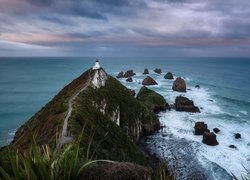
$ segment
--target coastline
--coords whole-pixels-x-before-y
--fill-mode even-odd
[[[178,142],[178,138],[185,138],[190,143],[186,143],[188,146],[193,147],[195,152],[200,151],[198,157],[203,157],[202,161],[207,162],[216,162],[220,166],[230,170],[232,166],[228,166],[230,160],[233,167],[234,165],[236,170],[241,168],[237,166],[241,159],[240,153],[247,152],[248,135],[245,133],[246,129],[240,127],[244,124],[247,129],[248,128],[247,119],[249,112],[244,108],[248,107],[247,95],[245,101],[236,100],[241,94],[231,97],[229,101],[226,93],[222,94],[216,91],[216,88],[222,87],[226,85],[218,86],[217,82],[213,83],[216,85],[211,85],[211,80],[205,81],[198,81],[194,73],[194,75],[187,74],[185,78],[191,90],[187,90],[187,97],[194,99],[194,103],[203,108],[201,114],[191,115],[184,113],[179,113],[172,111],[168,114],[161,115],[160,120],[164,123],[169,125],[167,131],[160,134],[167,137],[164,138],[172,137],[177,138],[171,140]],[[202,140],[201,137],[197,137],[193,135],[193,127],[196,121],[201,121],[200,120],[205,121],[208,125],[210,130],[216,127],[220,127],[221,131],[217,137],[220,144],[220,148],[216,147],[212,148],[207,147],[200,144]],[[151,88],[163,95],[166,100],[170,103],[174,101],[174,96],[178,96],[178,93],[170,93],[169,87],[172,82],[166,84],[162,78],[158,78],[157,74],[152,74],[159,84]],[[136,88],[142,86],[137,83],[141,82],[143,77],[140,73],[143,69],[137,67],[135,81],[128,83],[122,81],[127,87]],[[238,132],[242,133],[242,138],[238,140],[234,140],[234,133]],[[224,110],[227,108],[231,111],[234,103],[238,108],[233,110],[231,114]],[[228,146],[232,144],[238,148],[236,149],[230,149]],[[193,86],[198,83],[201,87],[199,90]],[[223,156],[218,156],[223,153],[227,157],[223,160]],[[162,147],[164,152],[169,149],[165,147]],[[112,75],[115,75],[116,70],[112,70]],[[230,103],[224,105],[220,101]],[[212,158],[203,159],[204,157],[208,156]],[[232,157],[227,156],[230,153]],[[148,70],[152,72],[152,68]],[[172,120],[174,116],[176,120]],[[238,174],[242,174],[240,170]],[[167,142],[170,140],[163,140]],[[200,71],[199,74],[203,74]]]

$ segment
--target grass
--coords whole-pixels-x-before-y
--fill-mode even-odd
[[[154,109],[152,108],[156,105],[165,105],[166,103],[166,101],[163,96],[150,89],[145,86],[143,86],[138,93],[136,98],[142,102],[144,102],[147,106],[150,109]]]
[[[86,169],[89,166],[100,162],[105,163],[114,163],[114,161],[106,160],[92,160],[88,157],[89,151],[86,152],[85,156],[80,155],[80,141],[81,137],[75,142],[53,152],[48,145],[43,145],[41,146],[37,145],[34,135],[31,135],[31,140],[32,144],[28,150],[24,152],[21,152],[17,150],[9,149],[7,151],[7,156],[8,164],[10,164],[10,167],[6,166],[0,166],[0,178],[8,180],[15,179],[40,180],[73,179],[80,179],[80,173]]]

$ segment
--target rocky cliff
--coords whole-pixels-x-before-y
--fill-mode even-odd
[[[145,158],[136,145],[141,135],[153,132],[156,127],[159,127],[159,121],[150,109],[142,102],[132,96],[131,91],[114,78],[109,75],[102,68],[95,70],[89,69],[62,89],[53,99],[22,126],[18,130],[12,143],[11,144],[14,148],[22,150],[28,147],[30,143],[30,137],[31,131],[35,136],[38,144],[49,144],[51,148],[56,148],[60,142],[63,144],[68,142],[75,141],[80,135],[82,136],[81,145],[81,150],[84,152],[90,145],[90,150],[96,158],[109,159],[119,161],[130,161],[142,164],[145,162]],[[62,143],[63,136],[67,137],[69,140]]]

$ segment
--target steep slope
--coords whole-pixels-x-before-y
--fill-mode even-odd
[[[97,158],[102,158],[120,161],[131,161],[143,164],[145,159],[141,152],[135,144],[142,134],[149,134],[159,127],[159,122],[155,115],[149,110],[146,105],[132,96],[130,90],[125,87],[118,81],[109,75],[102,69],[92,70],[90,69],[74,80],[68,85],[43,108],[30,119],[29,121],[19,128],[12,143],[13,148],[22,150],[29,146],[30,132],[35,133],[37,144],[48,144],[55,149],[57,144],[62,145],[65,143],[76,140],[82,133],[81,151],[85,153],[90,144],[90,152]]]

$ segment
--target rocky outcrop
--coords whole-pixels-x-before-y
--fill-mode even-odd
[[[160,68],[156,68],[154,71],[155,73],[160,74],[162,73],[162,70]]]
[[[47,144],[54,150],[57,139],[57,133],[61,131],[62,125],[67,114],[68,108],[67,104],[72,97],[76,96],[72,105],[72,113],[69,119],[68,124],[67,135],[71,137],[74,141],[84,129],[83,136],[80,149],[87,149],[90,138],[92,142],[91,148],[99,150],[95,158],[104,159],[108,159],[118,161],[123,161],[125,156],[127,161],[138,163],[145,161],[145,158],[136,145],[139,139],[143,135],[148,135],[152,133],[160,127],[159,121],[155,114],[147,107],[148,105],[132,96],[132,92],[124,86],[116,79],[106,73],[103,68],[96,70],[90,69],[74,80],[64,88],[44,107],[31,118],[31,119],[18,129],[11,146],[16,149],[27,149],[30,144],[30,131],[37,135],[36,140],[38,145]],[[93,135],[93,129],[99,130]],[[103,140],[101,144],[99,140]]]
[[[122,70],[121,73],[120,71],[116,77],[119,78],[123,78],[124,74]]]
[[[130,77],[126,79],[126,82],[133,82],[133,81],[132,77]]]
[[[220,129],[218,128],[214,128],[213,130],[216,134],[220,132]]]
[[[165,112],[166,110],[170,110],[169,104],[167,103],[164,105],[156,105],[153,107],[153,111],[155,114],[159,114],[161,112]]]
[[[195,85],[195,88],[200,89],[200,86],[199,85]]]
[[[229,145],[229,148],[236,149],[238,148],[234,145]]]
[[[209,145],[214,146],[219,144],[216,138],[216,135],[212,132],[204,132],[203,137],[203,138],[202,142],[205,144]]]
[[[193,101],[188,99],[188,98],[182,96],[178,96],[177,98],[176,96],[175,103],[175,107],[176,111],[180,111],[191,112],[195,113],[196,112],[200,112],[199,108],[195,106],[194,105]]]
[[[184,80],[185,79],[180,78],[182,77],[177,77],[177,78],[174,82],[172,88],[174,91],[182,92],[186,92],[186,84]]]
[[[174,79],[173,74],[170,72],[169,72],[163,77],[166,79]]]
[[[129,89],[129,91],[130,91],[132,96],[135,96],[136,94],[135,90]]]
[[[158,84],[154,79],[149,76],[148,76],[143,80],[142,85],[149,85],[147,86],[152,85],[157,85]]]
[[[144,75],[149,74],[149,70],[146,68],[145,68],[143,73]]]
[[[239,133],[235,133],[234,135],[235,139],[240,139],[241,138],[241,134]]]
[[[134,70],[129,70],[125,72],[123,77],[126,78],[136,75],[133,71]]]
[[[203,135],[205,131],[206,132],[210,132],[209,131],[207,128],[207,124],[206,124],[203,122],[196,122],[194,128],[195,130],[194,134],[197,135]]]
[[[163,96],[152,90],[147,88],[148,87],[143,86],[138,93],[136,98],[140,101],[146,104],[149,109],[153,111],[153,112],[157,114],[161,111],[165,111],[170,108]]]
[[[88,168],[80,174],[80,178],[78,179],[95,180],[108,180],[112,179],[117,180],[147,180],[151,179],[152,173],[152,171],[148,168],[138,165],[131,163],[121,162],[119,163],[115,162],[117,163],[101,164],[92,166]]]

